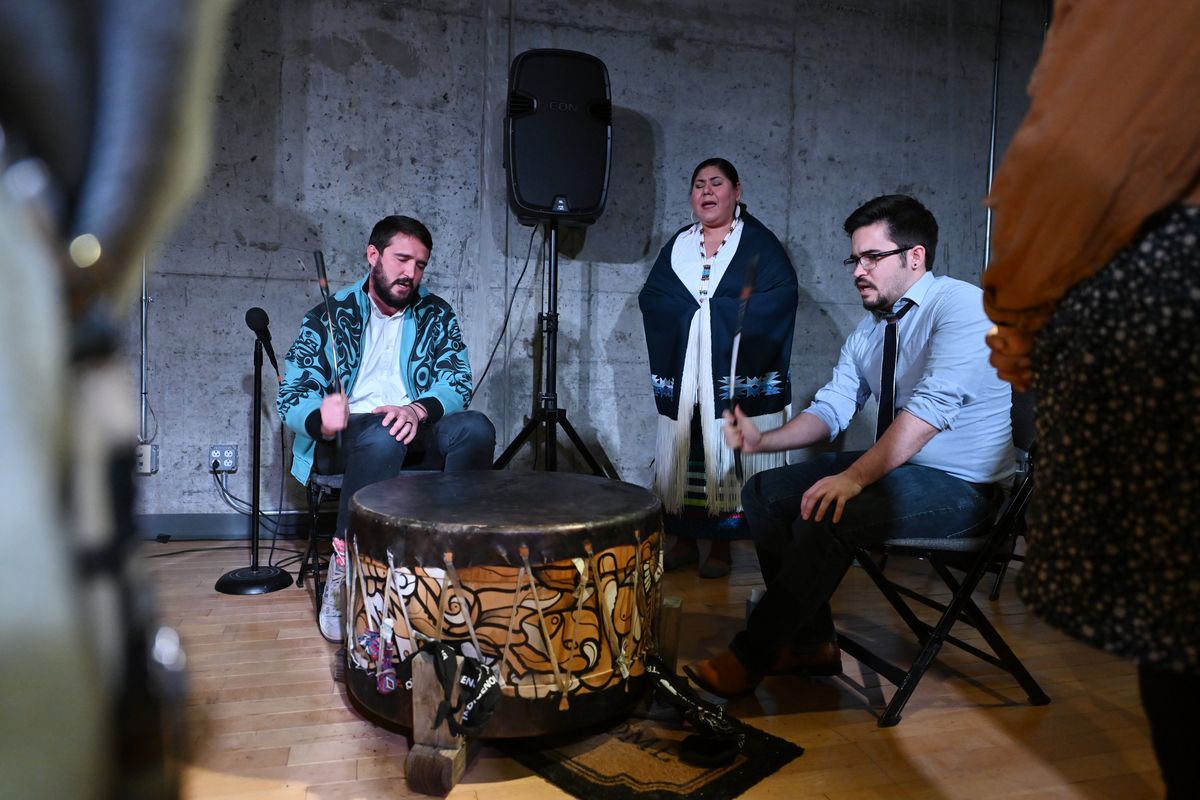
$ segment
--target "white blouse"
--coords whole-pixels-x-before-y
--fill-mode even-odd
[[[715,290],[725,272],[737,249],[744,225],[739,220],[712,260],[709,281],[702,281],[705,259],[701,256],[702,236],[702,226],[697,223],[677,237],[673,246],[671,257],[672,268],[675,273],[699,303],[703,304]]]

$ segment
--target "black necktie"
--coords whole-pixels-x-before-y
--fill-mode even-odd
[[[885,318],[886,322],[880,385],[879,405],[876,434],[876,442],[880,439],[895,417],[895,387],[897,352],[897,338],[896,323],[902,317],[916,304],[911,301],[902,300],[899,309]]]

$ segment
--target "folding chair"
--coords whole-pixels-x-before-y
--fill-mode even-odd
[[[1035,436],[1034,427],[1034,412],[1036,401],[1036,395],[1034,389],[1023,392],[1012,392],[1012,411],[1013,439],[1018,448],[1017,475],[1022,476],[1028,462],[1028,449],[1032,447]],[[1023,515],[1016,522],[1014,534],[1005,546],[1007,556],[1001,556],[991,568],[996,573],[989,596],[989,600],[995,602],[999,597],[1003,581],[1011,561],[1024,562],[1024,556],[1015,552],[1018,538],[1025,536],[1025,520]]]
[[[313,471],[306,486],[306,493],[309,516],[308,543],[297,574],[296,585],[302,588],[305,575],[311,575],[314,584],[316,603],[318,609],[324,590],[323,571],[328,564],[319,556],[319,543],[322,538],[329,540],[332,534],[321,537],[319,530],[319,517],[322,504],[327,500],[339,500],[343,477],[341,473],[329,475],[321,474]]]
[[[859,642],[839,631],[839,642],[844,651],[896,686],[897,690],[878,722],[879,727],[890,727],[899,723],[903,709],[924,674],[944,644],[950,644],[1010,673],[1025,691],[1031,705],[1045,705],[1051,701],[974,601],[972,595],[985,574],[1010,558],[1013,538],[1022,530],[1025,512],[1034,488],[1034,454],[1031,446],[1024,473],[1018,477],[988,532],[981,536],[959,539],[892,539],[870,549],[887,554],[915,556],[927,562],[951,591],[952,599],[946,605],[886,577],[872,553],[866,548],[856,549],[856,559],[918,639],[922,649],[906,670],[870,651]],[[960,620],[978,630],[993,652],[987,652],[952,635],[950,630]],[[937,610],[941,616],[933,626],[917,617],[905,597]],[[952,569],[965,573],[960,581]]]

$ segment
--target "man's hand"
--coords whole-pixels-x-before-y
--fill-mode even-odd
[[[1012,327],[992,326],[985,338],[987,344],[992,351],[989,361],[997,370],[998,376],[1011,384],[1016,391],[1026,391],[1033,386],[1032,364],[1030,357],[1035,335]]]
[[[343,392],[324,396],[320,407],[321,423],[321,436],[326,439],[331,439],[339,432],[348,426],[349,410],[347,397]]]
[[[389,433],[398,441],[406,445],[412,441],[418,430],[420,423],[428,416],[428,412],[419,403],[402,406],[388,405],[377,407],[371,413],[384,415],[382,426],[390,428]]]
[[[832,522],[836,524],[840,521],[845,505],[852,499],[861,493],[864,486],[845,472],[823,478],[812,485],[803,495],[801,503],[801,517],[807,521],[815,510],[815,521],[820,522],[831,505],[833,506]]]
[[[734,414],[727,410],[722,413],[726,423],[723,428],[723,432],[726,443],[731,449],[740,449],[744,452],[749,453],[757,452],[762,439],[762,434],[751,420],[740,408],[735,406]]]

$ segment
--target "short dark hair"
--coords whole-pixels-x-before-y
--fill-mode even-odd
[[[704,160],[697,165],[692,174],[689,188],[694,183],[699,172],[705,168],[712,166],[717,168],[727,180],[736,185],[740,183],[738,172],[731,162],[723,158],[714,157]]]
[[[428,250],[432,251],[433,244],[430,232],[424,224],[411,217],[399,215],[389,215],[376,223],[369,237],[369,243],[381,252],[390,244],[395,235],[402,234],[412,237],[424,244]]]
[[[844,229],[848,236],[860,228],[885,221],[891,238],[899,247],[911,247],[921,244],[925,249],[925,266],[928,271],[933,271],[938,237],[938,225],[932,213],[916,199],[906,195],[895,194],[877,197],[865,203],[849,215],[844,222]]]

